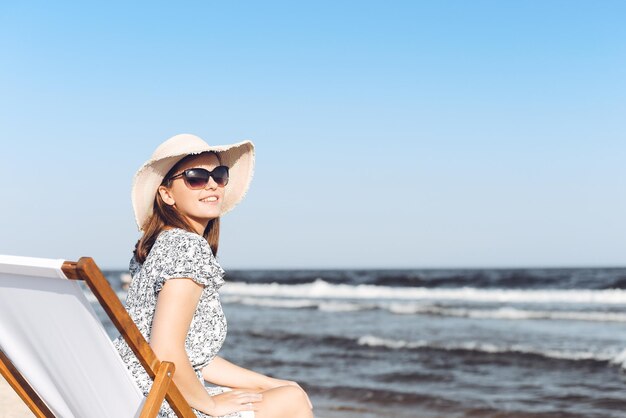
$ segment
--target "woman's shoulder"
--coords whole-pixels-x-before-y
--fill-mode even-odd
[[[156,256],[165,256],[168,258],[181,256],[188,257],[193,256],[212,257],[213,255],[210,246],[205,238],[195,233],[179,228],[172,228],[161,231],[158,235],[148,257],[152,258]]]
[[[210,286],[212,290],[216,290],[224,283],[223,278],[225,273],[217,261],[206,239],[198,234],[178,228],[171,228],[161,232],[157,238],[147,258],[145,263],[150,272],[162,278],[156,288],[158,293],[163,281],[172,278],[182,277],[191,278],[204,286]]]
[[[200,244],[201,245],[208,244],[205,238],[201,236],[196,233],[192,232],[179,228],[169,228],[161,231],[157,237],[154,245],[160,244],[163,245],[176,245],[185,244],[196,245]]]

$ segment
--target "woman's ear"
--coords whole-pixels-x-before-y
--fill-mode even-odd
[[[175,201],[173,196],[170,190],[166,187],[161,185],[158,189],[158,192],[165,203],[171,206],[175,205]]]

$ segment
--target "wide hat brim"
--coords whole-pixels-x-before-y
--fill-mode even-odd
[[[133,208],[137,225],[141,232],[145,224],[152,214],[154,201],[157,191],[165,176],[176,163],[186,156],[210,151],[218,153],[222,165],[229,166],[229,181],[226,188],[220,214],[222,216],[234,208],[244,197],[248,189],[253,176],[254,168],[254,144],[250,141],[244,141],[228,145],[217,145],[211,146],[199,137],[191,134],[180,134],[170,138],[157,147],[149,160],[143,164],[134,176],[131,195]]]

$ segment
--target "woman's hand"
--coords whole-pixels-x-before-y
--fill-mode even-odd
[[[240,411],[257,411],[258,409],[256,403],[262,401],[263,397],[262,394],[258,393],[247,392],[242,390],[231,390],[218,395],[211,396],[215,404],[214,408],[208,412],[210,415],[217,416],[221,416]]]
[[[302,390],[306,397],[308,403],[311,409],[313,409],[313,406],[307,394],[297,382],[293,381],[279,379],[268,377],[266,384],[264,389],[270,389],[283,386],[293,386],[297,387]]]

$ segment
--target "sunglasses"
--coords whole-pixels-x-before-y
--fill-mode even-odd
[[[191,189],[200,189],[205,188],[211,176],[217,184],[222,187],[228,185],[229,175],[229,167],[221,165],[223,166],[218,166],[211,171],[203,168],[191,168],[169,178],[168,180],[173,180],[179,177],[183,177],[187,186]]]

